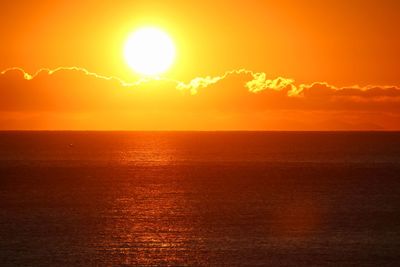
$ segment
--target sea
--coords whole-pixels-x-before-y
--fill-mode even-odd
[[[400,266],[400,132],[394,132],[15,132],[0,132],[0,266]]]

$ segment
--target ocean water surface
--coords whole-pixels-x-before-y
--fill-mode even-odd
[[[400,259],[400,133],[368,132],[0,132],[0,266],[282,266],[398,266]]]

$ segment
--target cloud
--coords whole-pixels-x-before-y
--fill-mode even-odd
[[[63,67],[53,70],[43,69],[31,75],[19,68],[10,68],[0,73],[0,121],[2,129],[39,128],[81,128],[85,126],[89,129],[120,129],[231,129],[278,130],[371,129],[400,129],[400,88],[395,86],[337,87],[324,82],[317,82],[310,84],[296,84],[293,79],[280,77],[271,79],[266,73],[241,69],[227,72],[220,76],[198,77],[186,82],[161,78],[153,79],[143,79],[133,82],[127,82],[117,77],[109,77],[90,72],[82,68],[70,67]]]
[[[256,74],[252,74],[253,78],[254,79],[246,83],[246,88],[248,88],[250,92],[257,93],[268,89],[280,91],[290,86],[292,89],[288,92],[288,96],[292,96],[296,94],[296,92],[293,79],[289,79],[280,77],[275,79],[267,79],[267,75],[264,73],[254,73]]]

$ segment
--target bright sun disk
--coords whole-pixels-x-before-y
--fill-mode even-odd
[[[134,71],[143,75],[150,76],[158,75],[165,72],[170,68],[174,61],[176,53],[174,43],[167,33],[159,29],[151,27],[145,27],[147,28],[142,28],[133,33],[128,39],[125,46],[124,55],[128,64]]]

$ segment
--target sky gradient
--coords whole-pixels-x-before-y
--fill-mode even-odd
[[[34,1],[14,1],[1,6],[0,16],[2,43],[0,47],[0,124],[0,129],[71,130],[400,130],[400,29],[398,19],[400,5],[398,1],[282,1],[228,1],[101,1]],[[172,68],[157,80],[146,80],[131,71],[123,58],[123,48],[127,38],[135,29],[149,25],[161,28],[169,34],[177,46],[177,58]]]

